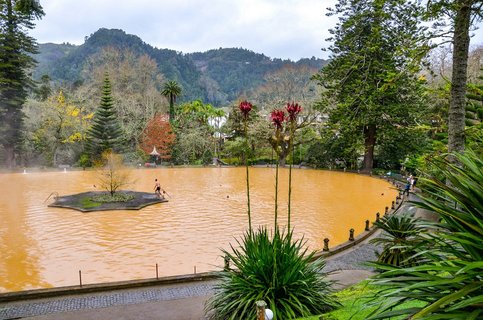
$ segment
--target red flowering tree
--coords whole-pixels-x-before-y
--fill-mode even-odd
[[[141,135],[140,142],[140,147],[146,154],[150,154],[155,147],[159,154],[159,158],[164,159],[171,159],[171,147],[174,142],[176,136],[172,129],[167,116],[159,114],[157,114],[147,123],[146,127],[143,131]]]

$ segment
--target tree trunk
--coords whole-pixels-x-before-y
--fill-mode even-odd
[[[466,101],[467,68],[468,54],[470,38],[469,37],[469,30],[471,15],[471,3],[468,1],[458,1],[460,5],[456,14],[454,25],[453,46],[453,65],[452,76],[451,93],[448,123],[448,151],[452,152],[455,151],[459,152],[464,150],[465,111]]]
[[[369,173],[371,172],[373,167],[374,149],[375,144],[376,140],[376,125],[374,124],[369,124],[371,125],[364,126],[364,144],[365,148],[364,161],[363,165],[362,172]]]
[[[174,101],[175,99],[173,95],[171,94],[170,96],[169,109],[170,123],[174,123]]]

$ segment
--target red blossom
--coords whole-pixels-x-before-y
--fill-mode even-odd
[[[271,119],[272,123],[276,126],[277,129],[281,129],[282,127],[282,125],[285,119],[285,114],[283,110],[273,110],[271,113]]]
[[[249,113],[252,109],[252,107],[253,107],[251,103],[245,100],[240,103],[239,108],[245,119],[247,118]]]
[[[293,101],[290,105],[290,103],[287,103],[286,109],[289,115],[290,122],[291,121],[295,121],[298,114],[302,111],[302,107],[296,103],[294,105]]]

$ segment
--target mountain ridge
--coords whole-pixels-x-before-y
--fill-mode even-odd
[[[188,100],[201,99],[216,106],[232,102],[244,94],[263,84],[265,75],[276,71],[287,65],[291,65],[295,67],[309,67],[315,70],[319,69],[328,62],[322,59],[313,58],[302,58],[295,62],[288,59],[271,58],[260,53],[256,53],[250,50],[241,48],[225,48],[213,49],[203,52],[184,53],[170,49],[157,48],[145,42],[139,37],[125,32],[119,29],[101,28],[86,38],[82,45],[45,43],[39,45],[39,52],[34,58],[39,62],[33,73],[34,79],[38,79],[46,73],[54,82],[63,83],[72,83],[85,80],[82,76],[82,71],[90,56],[100,52],[104,47],[111,47],[121,50],[130,50],[139,56],[146,54],[156,61],[159,72],[163,74],[166,79],[175,80],[183,87],[183,93],[182,100]]]

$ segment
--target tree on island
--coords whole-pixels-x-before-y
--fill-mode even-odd
[[[129,178],[129,171],[123,169],[123,162],[121,156],[110,151],[105,151],[102,155],[102,161],[104,164],[98,175],[100,187],[110,193],[111,197],[122,187],[130,184],[131,182]]]
[[[176,81],[172,80],[164,84],[164,85],[163,89],[161,93],[166,97],[169,99],[169,109],[170,123],[173,123],[175,119],[175,114],[174,105],[178,96],[181,95],[182,90],[178,83]]]
[[[23,116],[22,107],[25,102],[27,95],[27,91],[32,84],[27,71],[35,65],[35,61],[32,56],[37,50],[35,39],[27,35],[27,29],[33,29],[34,25],[32,21],[35,19],[39,19],[45,14],[40,4],[37,0],[2,0],[0,3],[0,124],[0,144],[3,148],[5,155],[5,165],[10,168],[16,166],[15,155],[20,143],[23,121]]]
[[[330,9],[329,15],[339,15],[339,23],[331,30],[333,45],[329,48],[331,52],[331,60],[315,78],[325,88],[324,99],[320,104],[329,115],[329,125],[344,130],[351,128],[354,136],[362,136],[364,147],[364,158],[363,171],[368,172],[372,170],[376,145],[385,130],[403,129],[415,124],[416,112],[422,111],[422,82],[417,79],[420,62],[428,48],[422,44],[424,29],[418,25],[417,13],[419,8],[413,3],[402,0],[383,0],[379,1],[369,0],[358,1],[352,0],[340,0],[334,9]]]
[[[93,158],[96,159],[100,158],[103,152],[110,150],[117,152],[122,151],[123,133],[115,111],[113,107],[114,104],[111,93],[111,86],[108,74],[106,72],[103,88],[101,102],[100,106],[96,111],[93,118],[93,123],[87,134],[87,149]]]

